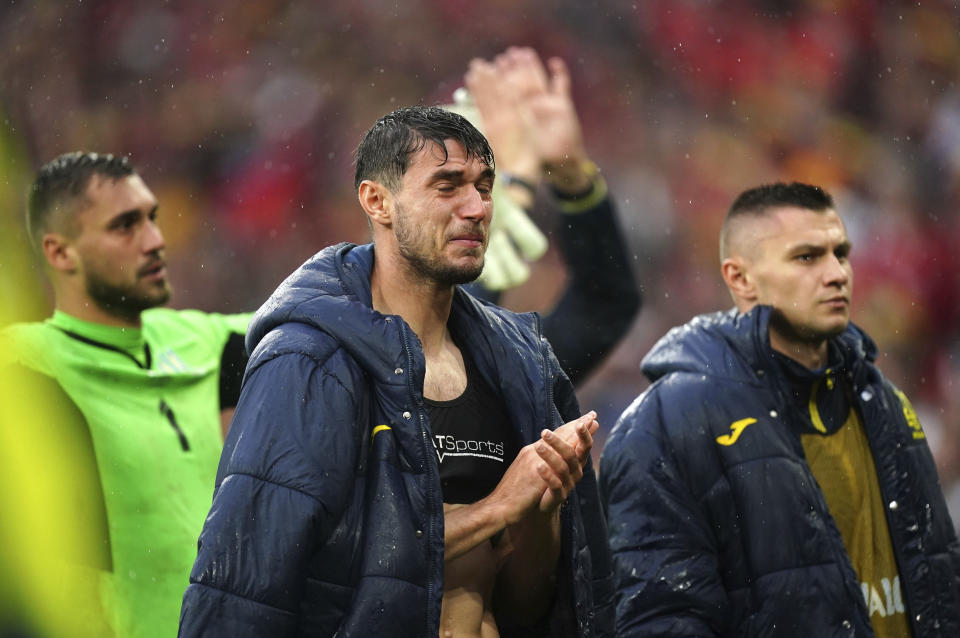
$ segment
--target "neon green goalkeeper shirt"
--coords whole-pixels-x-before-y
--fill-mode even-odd
[[[107,523],[110,564],[98,571],[102,606],[117,637],[175,637],[182,598],[196,554],[198,535],[210,506],[222,442],[219,410],[236,403],[221,396],[235,391],[223,388],[222,365],[238,378],[244,361],[229,357],[230,350],[242,352],[242,336],[252,315],[227,315],[154,308],[142,314],[142,329],[120,328],[82,321],[59,311],[45,322],[13,325],[0,333],[0,363],[15,363],[56,380],[87,421],[101,483]]]

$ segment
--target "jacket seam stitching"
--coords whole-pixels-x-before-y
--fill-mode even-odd
[[[256,362],[256,364],[246,372],[245,376],[249,378],[251,375],[264,365],[275,360],[285,356],[292,356],[301,357],[313,361],[320,369],[321,373],[331,376],[342,386],[346,389],[347,386],[334,370],[328,369],[323,366],[335,355],[344,350],[343,346],[338,341],[336,347],[328,354],[324,357],[315,356],[310,353],[286,350],[272,354],[268,357]],[[352,361],[352,357],[346,357]]]
[[[214,586],[210,584],[202,582],[192,582],[191,585],[198,586],[211,590],[216,591],[241,600],[251,602],[272,609],[277,610],[294,618],[300,617],[298,613],[252,598],[247,597],[229,590]]]
[[[299,493],[322,505],[324,504],[319,498],[303,490],[296,487],[260,476],[251,472],[235,471],[227,475],[225,479],[234,476],[245,476],[261,482],[273,485]]]

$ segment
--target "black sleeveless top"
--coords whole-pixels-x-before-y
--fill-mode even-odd
[[[425,400],[429,417],[433,443],[439,464],[443,501],[450,504],[471,504],[488,495],[494,489],[521,448],[518,436],[508,419],[501,397],[489,386],[466,353],[462,351],[467,377],[467,387],[459,397],[448,401]]]

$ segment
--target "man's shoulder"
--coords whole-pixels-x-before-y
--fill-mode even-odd
[[[662,404],[671,405],[706,404],[727,398],[733,392],[739,393],[738,388],[750,393],[763,389],[756,384],[755,380],[738,375],[724,374],[711,374],[709,370],[681,370],[670,371],[650,385],[640,398],[647,396]]]
[[[196,331],[225,331],[244,332],[253,314],[252,312],[240,313],[225,313],[209,312],[193,309],[152,308],[143,312],[140,317],[145,328],[156,330],[162,330],[171,329],[175,330],[188,329]]]
[[[456,325],[468,329],[480,322],[489,328],[502,334],[499,336],[519,338],[532,341],[542,336],[542,320],[538,312],[516,312],[475,296],[465,289],[458,287],[458,291],[450,318]]]
[[[298,322],[287,322],[276,326],[264,335],[251,354],[249,365],[251,369],[269,360],[286,355],[303,356],[314,360],[318,363],[323,363],[336,353],[343,350],[342,345],[337,338],[327,332],[309,324]]]
[[[0,338],[7,342],[14,343],[35,338],[39,336],[50,332],[54,330],[47,322],[42,321],[15,323],[0,328]]]
[[[300,391],[317,380],[332,379],[353,396],[377,381],[366,374],[363,367],[335,337],[311,325],[295,322],[288,322],[275,327],[262,338],[251,354],[245,373],[245,392],[258,388],[257,392],[275,392],[286,393]]]
[[[236,349],[238,355],[243,351],[243,338],[252,313],[232,314],[211,313],[198,310],[177,310],[165,308],[155,308],[143,312],[141,318],[144,337],[158,352],[169,348],[181,357],[188,356],[196,363],[203,361],[210,362],[221,359],[227,347],[232,354]]]
[[[13,324],[0,329],[0,367],[13,364],[19,364],[31,369],[42,372],[48,372],[46,363],[56,349],[49,345],[63,334],[45,321]]]
[[[689,372],[710,378],[744,380],[750,379],[757,360],[764,356],[758,344],[758,326],[761,322],[757,312],[742,314],[731,310],[698,315],[687,322],[671,329],[657,341],[641,362],[641,370],[652,382],[676,372]]]
[[[691,371],[676,371],[661,377],[639,396],[622,414],[615,427],[608,444],[619,445],[638,440],[670,440],[676,447],[684,448],[708,444],[718,436],[728,432],[730,425],[751,417],[755,423],[768,401],[764,398],[765,386],[747,382],[743,379],[709,375]]]

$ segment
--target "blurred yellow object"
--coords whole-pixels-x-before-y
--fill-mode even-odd
[[[57,427],[63,417],[62,408],[49,400],[37,382],[17,369],[6,364],[0,351],[0,635],[11,634],[40,637],[112,635],[99,611],[99,571],[65,562],[67,555],[84,564],[86,555],[93,557],[98,541],[75,515],[77,477],[90,475],[89,468],[80,468],[73,453],[76,431]],[[23,196],[31,175],[9,131],[3,127],[4,118],[0,116],[0,313],[0,329],[14,321],[34,317],[46,303],[33,269],[33,262],[20,219],[24,206]]]
[[[525,282],[531,276],[527,261],[536,261],[544,255],[548,247],[547,238],[528,217],[525,211],[512,200],[501,181],[496,180],[493,189],[494,214],[490,226],[484,269],[477,281],[490,291],[501,291],[516,287]],[[483,132],[482,120],[466,89],[460,88],[454,94],[454,104],[444,105],[445,109],[460,114]]]

